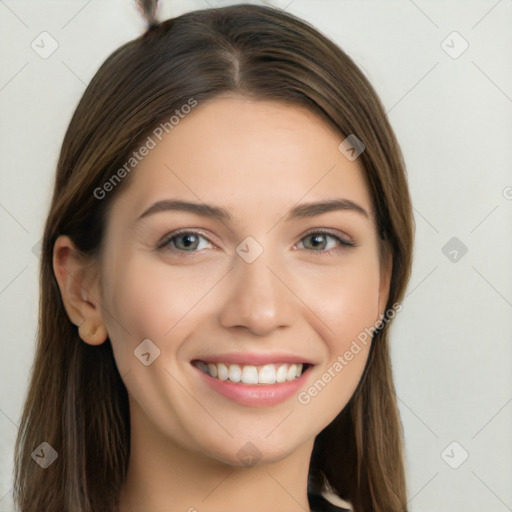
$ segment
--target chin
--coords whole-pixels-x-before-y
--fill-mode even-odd
[[[265,436],[246,436],[235,437],[226,443],[224,441],[221,446],[215,447],[211,444],[202,451],[199,449],[198,451],[208,457],[230,466],[241,467],[249,467],[262,466],[279,462],[287,458],[303,446],[303,444],[299,443],[290,444],[290,439],[286,436],[277,436],[273,440],[265,439]]]

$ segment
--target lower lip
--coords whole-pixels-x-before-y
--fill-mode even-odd
[[[311,369],[311,365],[303,372],[301,376],[291,381],[287,381],[282,383],[253,385],[233,382],[229,380],[221,380],[210,376],[198,368],[194,367],[201,375],[204,380],[213,390],[227,398],[243,406],[256,407],[269,407],[284,402],[292,396],[297,394],[299,390],[304,384]]]

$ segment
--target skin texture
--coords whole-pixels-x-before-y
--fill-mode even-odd
[[[300,392],[306,390],[343,356],[361,331],[375,324],[384,312],[388,293],[391,263],[379,264],[377,231],[372,217],[371,202],[359,161],[350,161],[337,149],[343,138],[312,113],[300,107],[227,96],[200,104],[151,150],[134,171],[133,182],[115,199],[108,218],[102,258],[94,274],[76,255],[70,238],[61,235],[54,247],[54,269],[68,314],[86,343],[99,344],[110,338],[118,368],[129,393],[131,422],[131,455],[127,480],[121,494],[121,512],[182,510],[213,511],[307,511],[307,472],[315,436],[337,416],[352,395],[365,367],[369,343],[307,404],[300,404],[296,394],[282,403],[268,407],[245,407],[213,391],[190,361],[233,352],[265,354],[283,352],[314,363]],[[209,203],[228,209],[233,220],[224,222],[187,212],[163,211],[137,219],[151,205],[166,198]],[[337,198],[350,199],[370,213],[370,219],[354,211],[332,211],[308,218],[284,219],[290,208],[305,203]],[[145,366],[133,354],[143,339],[150,339],[161,352],[151,365]],[[264,250],[251,264],[235,252],[238,245],[250,235]],[[187,240],[179,237],[157,249],[165,236],[183,228],[199,231],[199,238],[187,253]],[[238,452],[250,442],[257,448],[257,464],[245,467]],[[314,230],[323,228],[358,246],[348,248],[327,234],[314,245]]]

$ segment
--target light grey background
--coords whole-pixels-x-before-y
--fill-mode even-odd
[[[512,1],[420,1],[276,0],[272,4],[302,17],[332,38],[362,67],[382,98],[405,155],[417,226],[414,269],[404,305],[392,329],[392,353],[396,383],[405,434],[411,512],[504,512],[512,509],[512,67]],[[144,26],[131,0],[0,1],[0,32],[2,63],[0,70],[0,219],[2,262],[0,269],[0,337],[0,511],[12,511],[12,448],[33,358],[38,304],[38,267],[37,248],[48,206],[60,145],[72,113],[87,83],[107,56],[120,45],[142,33]],[[158,19],[165,19],[191,10],[237,3],[217,0],[163,1]],[[53,54],[43,59],[30,45],[47,52],[53,42],[41,32],[47,31],[59,46]],[[467,50],[455,59],[467,41]]]

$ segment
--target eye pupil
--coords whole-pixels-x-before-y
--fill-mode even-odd
[[[317,248],[325,244],[325,235],[321,234],[317,234],[315,235],[311,235],[309,238],[311,239],[313,248]]]
[[[179,241],[181,240],[186,242],[183,244],[184,248],[190,248],[196,245],[197,245],[197,236],[193,234],[185,234],[178,237],[177,236],[177,240]]]

